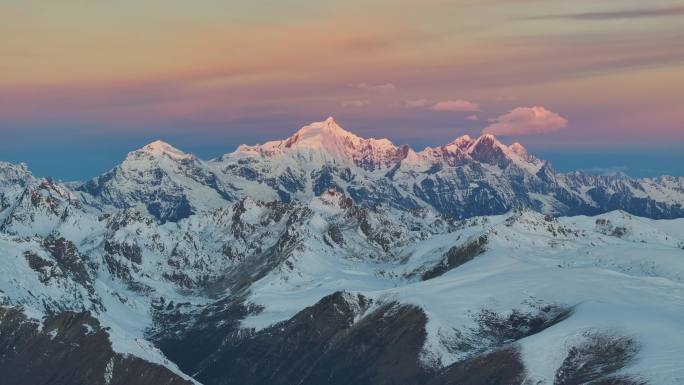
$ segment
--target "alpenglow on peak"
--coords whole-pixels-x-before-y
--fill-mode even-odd
[[[284,142],[285,147],[290,147],[296,144],[301,145],[307,145],[314,146],[325,145],[327,142],[339,139],[364,140],[355,134],[344,129],[335,121],[333,117],[329,117],[325,120],[320,122],[314,122],[301,128]]]
[[[251,146],[245,145],[238,147],[236,154],[249,155],[256,155],[268,158],[279,156],[292,156],[308,159],[312,162],[326,162],[334,160],[342,162],[351,161],[358,166],[368,169],[376,169],[389,167],[406,156],[407,146],[396,147],[389,139],[362,138],[342,128],[331,116],[325,120],[311,123],[301,128],[291,136],[283,140],[271,141],[258,145]],[[222,158],[227,158],[226,154]]]
[[[156,140],[141,148],[141,149],[134,152],[140,152],[146,155],[157,156],[167,156],[175,160],[192,159],[194,156],[191,154],[186,153],[174,147],[168,143],[161,140]]]

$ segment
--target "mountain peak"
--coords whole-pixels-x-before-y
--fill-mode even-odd
[[[514,153],[522,157],[526,157],[529,156],[527,149],[521,144],[518,142],[516,142],[509,146],[509,147]]]
[[[333,117],[329,117],[325,120],[320,122],[314,122],[301,128],[292,136],[285,141],[285,147],[290,147],[296,143],[305,144],[320,144],[319,141],[328,141],[337,138],[345,138],[361,140],[361,138],[350,132],[344,129],[335,121]]]
[[[388,139],[363,138],[342,128],[331,116],[323,121],[313,122],[301,128],[288,138],[280,141],[270,141],[260,145],[251,146],[241,145],[235,152],[239,154],[251,156],[257,155],[261,157],[268,158],[283,156],[293,156],[299,159],[308,159],[308,162],[317,162],[321,164],[334,160],[343,162],[350,161],[367,170],[375,170],[393,166],[407,155],[407,147],[397,147]],[[219,160],[227,158],[222,156]]]
[[[489,141],[495,142],[497,143],[499,142],[495,135],[494,135],[490,133],[485,133],[479,137],[478,140]]]
[[[534,175],[543,164],[538,159],[528,154],[527,150],[519,143],[515,143],[509,146],[502,143],[492,134],[483,134],[468,147],[467,152],[472,158],[478,161],[491,164],[497,164],[502,167],[506,167],[508,164],[513,163],[520,168],[525,169]]]
[[[145,155],[159,157],[166,156],[172,159],[177,160],[193,159],[194,156],[186,153],[161,140],[156,140],[146,145],[136,152],[141,153]]]
[[[25,163],[16,164],[0,161],[0,186],[6,186],[11,185],[22,186],[29,180],[33,178],[33,176]],[[2,192],[0,192],[0,213],[2,210]]]
[[[473,139],[467,134],[465,134],[457,138],[448,144],[447,147],[455,146],[460,149],[464,150],[468,148],[473,142]]]
[[[478,138],[471,142],[467,149],[468,153],[472,154],[480,152],[485,152],[498,151],[508,147],[499,141],[494,135],[490,134],[483,134]]]

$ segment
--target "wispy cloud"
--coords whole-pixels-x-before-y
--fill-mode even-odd
[[[492,124],[487,127],[483,130],[483,134],[506,135],[522,135],[541,134],[556,131],[567,126],[568,120],[558,114],[543,107],[536,106],[534,107],[519,107],[497,118],[492,120]]]
[[[345,107],[361,107],[366,106],[370,104],[370,100],[349,100],[351,101],[346,101],[342,102],[342,106]]]
[[[11,58],[31,58],[37,56],[33,53],[32,53],[21,51],[0,51],[0,57]]]
[[[500,95],[495,98],[496,101],[515,101],[519,99],[517,96],[511,95]]]
[[[478,121],[479,119],[478,115],[474,114],[472,115],[470,115],[465,118],[467,120],[474,121]]]
[[[578,169],[580,171],[591,174],[595,174],[609,176],[626,176],[626,172],[628,171],[628,167],[624,166],[616,166],[612,167],[597,167]]]
[[[356,88],[368,91],[374,91],[372,92],[383,91],[388,91],[396,89],[396,87],[393,83],[375,84],[364,83],[360,83],[356,85],[355,84]]]
[[[430,108],[436,111],[458,111],[462,112],[465,111],[469,112],[474,111],[479,111],[481,107],[477,104],[463,99],[459,99],[455,100],[442,101],[435,104]]]
[[[556,20],[560,19],[573,20],[608,20],[631,19],[662,17],[679,16],[684,15],[684,6],[673,6],[671,7],[645,8],[610,11],[604,11],[558,14],[553,14],[527,17],[526,19],[537,20]]]
[[[404,102],[404,106],[407,108],[416,108],[428,106],[429,102],[428,100],[423,98],[423,99],[408,100]]]

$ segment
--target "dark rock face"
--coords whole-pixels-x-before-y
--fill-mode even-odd
[[[142,252],[139,246],[136,245],[120,244],[107,240],[106,240],[104,244],[104,248],[107,253],[120,255],[132,262],[138,264],[142,263]]]
[[[190,304],[183,304],[168,302],[162,299],[154,305],[153,312],[157,328],[149,331],[149,336],[168,358],[178,365],[186,373],[196,373],[219,355],[227,341],[235,340],[249,331],[240,329],[240,321],[249,315],[257,312],[261,309],[249,304],[241,297],[232,297],[217,302],[196,312],[188,308]]]
[[[52,258],[50,260],[44,259],[30,251],[25,252],[24,255],[28,262],[30,267],[38,273],[42,282],[46,282],[53,278],[68,276],[76,282],[88,290],[91,295],[94,295],[93,279],[84,260],[73,243],[62,237],[48,236],[42,240],[41,246],[45,249]]]
[[[171,385],[187,385],[191,384],[166,368],[137,358],[126,356],[113,352],[106,332],[88,312],[77,313],[67,312],[51,316],[45,319],[41,330],[36,322],[28,319],[17,309],[0,307],[0,371],[3,385],[44,385],[63,384],[86,385],[146,385],[150,384]]]
[[[603,234],[620,238],[626,235],[628,231],[628,229],[624,227],[620,226],[614,226],[610,220],[600,218],[596,220],[596,230]]]
[[[477,356],[493,349],[503,348],[521,339],[538,333],[568,318],[572,313],[572,308],[556,305],[535,305],[536,310],[524,312],[514,309],[508,314],[501,314],[485,309],[472,316],[478,325],[471,329],[457,331],[457,337],[451,342],[450,347],[452,351],[462,353],[469,357]]]
[[[480,162],[493,165],[497,165],[502,168],[504,168],[512,162],[504,153],[501,147],[497,145],[496,139],[492,136],[485,135],[478,140],[472,148],[471,155],[472,158]]]
[[[314,385],[320,384],[415,385],[445,385],[449,384],[492,385],[522,384],[526,375],[516,341],[541,331],[565,319],[572,312],[568,308],[540,305],[537,313],[510,312],[507,316],[485,311],[477,315],[478,328],[461,333],[462,339],[452,348],[470,352],[466,358],[443,368],[432,368],[421,363],[420,355],[425,342],[427,317],[419,307],[392,303],[376,304],[360,295],[339,292],[328,296],[288,320],[259,331],[240,328],[239,320],[251,312],[260,311],[238,302],[219,302],[203,313],[188,318],[187,313],[173,311],[183,305],[160,304],[158,313],[167,327],[152,337],[163,352],[187,373],[197,373],[193,376],[205,385],[250,384],[291,384]]]
[[[112,214],[103,214],[97,219],[101,221],[106,221],[106,225],[107,229],[115,232],[133,223],[141,223],[152,228],[154,222],[151,218],[144,215],[141,212],[134,209],[125,209]]]
[[[336,244],[340,245],[344,244],[344,237],[342,232],[338,225],[331,225],[328,230],[327,232],[330,239]]]
[[[422,274],[422,280],[428,280],[442,275],[448,271],[453,269],[473,259],[484,252],[487,241],[487,235],[483,235],[465,245],[455,246],[449,249],[440,262],[427,271]]]
[[[430,385],[506,385],[523,384],[525,377],[525,369],[521,361],[518,348],[514,346],[504,348],[469,359],[465,361],[456,363],[448,367],[433,379],[426,384]]]
[[[368,314],[363,314],[372,305],[366,297],[343,293],[336,293],[324,298],[315,305],[302,311],[289,320],[257,332],[237,329],[238,324],[234,322],[232,331],[224,330],[220,345],[214,343],[215,351],[208,355],[204,351],[206,359],[198,361],[194,350],[186,351],[185,346],[196,346],[195,332],[191,330],[186,341],[163,339],[159,342],[160,348],[187,372],[197,373],[195,377],[204,384],[327,384],[372,384],[423,383],[430,374],[419,365],[418,356],[425,339],[424,327],[426,319],[421,309],[394,303],[382,305]]]
[[[192,215],[194,211],[187,197],[183,196],[178,197],[169,195],[164,193],[156,195],[155,201],[147,203],[147,208],[148,212],[162,223],[169,221],[176,222]]]
[[[572,347],[556,374],[554,384],[559,385],[591,384],[642,385],[646,383],[638,379],[614,374],[632,361],[633,361],[638,351],[638,344],[631,338],[595,332],[588,332],[583,336],[587,339],[579,345]]]
[[[333,188],[338,190],[342,189],[334,182],[333,173],[332,175],[333,169],[330,167],[324,167],[318,172],[310,176],[312,177],[313,183],[313,191],[316,196],[320,195],[327,190]]]

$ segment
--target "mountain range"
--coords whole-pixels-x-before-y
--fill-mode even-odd
[[[402,210],[429,208],[454,218],[502,214],[514,208],[525,207],[554,215],[593,215],[618,209],[649,218],[676,218],[684,216],[684,178],[665,177],[641,179],[573,173],[556,173],[549,163],[530,155],[521,144],[504,145],[490,134],[474,139],[466,135],[444,145],[416,152],[407,145],[397,146],[386,139],[363,139],[342,128],[331,118],[301,128],[289,138],[253,146],[242,145],[232,152],[206,162],[158,140],[129,154],[121,164],[108,172],[78,187],[84,201],[101,208],[108,206],[123,208],[146,206],[147,211],[161,222],[179,220],[201,211],[211,210],[246,196],[261,200],[306,201],[332,187],[342,192],[364,207],[383,205]]]
[[[303,127],[287,139],[246,146],[207,162],[158,140],[128,154],[120,165],[85,183],[63,183],[33,176],[25,165],[0,163],[0,311],[0,374],[4,384],[469,384],[680,384],[684,375],[684,177],[634,178],[558,172],[517,143],[506,146],[490,135],[458,138],[446,145],[417,151],[382,139],[362,139],[329,119]]]

